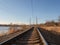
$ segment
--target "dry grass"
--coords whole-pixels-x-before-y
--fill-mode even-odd
[[[46,40],[49,45],[60,45],[60,34],[59,30],[60,32],[60,27],[40,27],[40,30],[43,36]]]
[[[60,27],[56,26],[52,27],[54,26],[49,26],[51,27],[40,27],[49,31],[56,32],[58,34],[60,34]]]

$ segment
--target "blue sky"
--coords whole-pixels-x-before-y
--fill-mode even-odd
[[[24,23],[28,24],[29,22],[30,17],[32,20],[32,24],[34,22],[35,24],[36,17],[36,15],[38,19],[38,23],[42,23],[49,20],[55,20],[59,17],[57,16],[60,16],[60,0],[0,0],[0,24],[5,24],[6,23],[7,24],[12,22],[13,23]],[[33,14],[31,13],[33,12]],[[33,11],[32,10],[33,8]]]

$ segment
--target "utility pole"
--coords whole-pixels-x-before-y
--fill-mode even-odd
[[[36,15],[36,26],[38,24],[38,20]]]
[[[31,17],[30,19],[30,28],[31,26]]]
[[[37,15],[36,18],[36,28],[38,23]]]
[[[58,20],[60,23],[60,17],[59,15]]]

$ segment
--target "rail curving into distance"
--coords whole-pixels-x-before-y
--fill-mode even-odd
[[[2,45],[48,45],[48,44],[40,32],[38,28],[34,27],[28,30],[23,33],[22,33],[19,35],[1,44]]]

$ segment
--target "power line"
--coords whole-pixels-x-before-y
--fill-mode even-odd
[[[33,15],[33,0],[31,0],[31,4],[32,12],[32,17]]]

